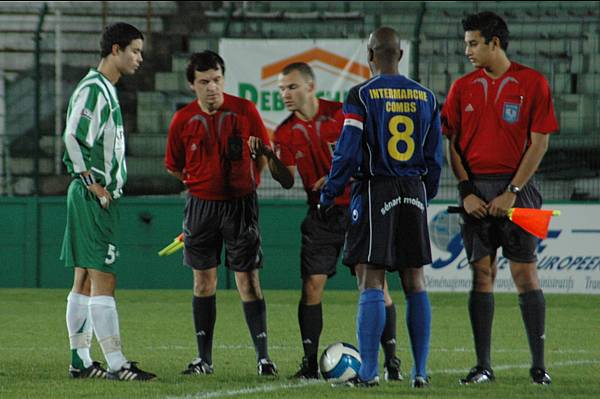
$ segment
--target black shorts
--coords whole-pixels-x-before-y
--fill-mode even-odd
[[[348,207],[336,206],[329,215],[327,221],[322,221],[318,218],[316,209],[311,207],[303,221],[301,227],[302,238],[301,255],[301,273],[302,279],[306,279],[309,275],[324,274],[331,278],[336,272],[336,267],[338,259],[344,244],[345,236],[349,221]]]
[[[431,263],[431,252],[427,220],[425,189],[420,177],[381,177],[368,180],[354,182],[350,210],[351,220],[346,239],[343,263],[352,268],[357,264],[367,263],[384,267],[389,271],[398,271],[404,268],[418,268]]]
[[[461,227],[463,241],[468,258],[471,263],[488,256],[496,257],[497,248],[502,247],[502,253],[504,257],[512,261],[522,263],[531,263],[537,261],[536,250],[539,241],[536,237],[525,231],[505,217],[498,218],[489,216],[482,219],[478,219],[467,215],[462,215],[463,222]],[[488,202],[504,192],[512,179],[511,175],[485,175],[473,177],[473,183],[484,201]],[[522,189],[517,195],[514,207],[541,209],[542,197],[533,178]]]
[[[225,242],[225,265],[234,272],[247,272],[261,267],[263,258],[258,220],[258,208],[256,192],[245,197],[224,201],[203,200],[188,194],[186,201],[183,229],[184,233],[184,265],[197,270],[205,270],[218,266],[221,262],[221,253],[223,242]]]

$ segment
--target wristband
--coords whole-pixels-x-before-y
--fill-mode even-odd
[[[91,173],[87,175],[81,174],[79,176],[82,181],[86,187],[89,187],[91,185],[95,184],[96,182],[92,174]]]
[[[464,200],[468,195],[475,194],[475,188],[472,182],[468,180],[465,180],[458,183],[458,187],[460,198]]]
[[[510,183],[507,187],[506,191],[514,194],[518,194],[521,190],[521,187],[511,184]]]

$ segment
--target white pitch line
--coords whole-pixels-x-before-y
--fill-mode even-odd
[[[259,393],[263,393],[302,388],[312,385],[327,383],[321,380],[310,380],[308,381],[303,381],[293,384],[265,385],[251,388],[244,388],[236,390],[231,390],[207,392],[199,392],[195,395],[177,396],[169,396],[165,399],[209,399],[233,397],[237,397]],[[600,364],[600,360],[582,360],[580,361],[570,361],[556,362],[551,364],[550,368],[587,365],[594,364]],[[518,364],[516,365],[505,365],[495,366],[493,370],[527,369],[530,368],[530,364]],[[468,369],[441,369],[443,370],[432,371],[430,375],[441,374],[456,374],[465,372]]]
[[[595,354],[600,353],[600,351],[591,351],[588,349],[575,349],[569,350],[558,349],[554,350],[546,350],[546,354]],[[250,345],[241,345],[243,344],[233,345],[218,344],[213,346],[213,349],[228,350],[255,350],[254,346]],[[430,348],[430,352],[455,353],[470,353],[474,352],[474,348]],[[169,345],[161,345],[153,348],[156,350],[189,350],[193,346]],[[492,349],[492,353],[530,353],[529,349],[525,348],[521,349]],[[299,345],[270,345],[268,349],[279,350],[297,350]],[[321,345],[320,349],[325,349],[328,345]]]
[[[550,367],[554,368],[554,367],[577,366],[593,364],[600,364],[600,360],[581,360],[577,361],[570,361],[554,362]],[[495,371],[499,370],[522,369],[529,369],[531,366],[531,364],[521,364],[517,365],[506,365],[494,366],[493,369]],[[464,369],[446,369],[435,371],[430,374],[450,374],[461,373],[469,370],[462,368]]]
[[[546,350],[546,354],[582,354],[595,355],[600,354],[600,350],[578,349],[567,350],[561,349]],[[185,346],[181,345],[161,345],[153,348],[154,350],[169,351],[186,351],[195,350],[193,345],[189,345]],[[440,352],[443,353],[474,353],[474,348],[431,348],[430,353]],[[231,345],[219,344],[213,346],[213,349],[226,350],[247,350],[254,351],[254,346],[250,345]],[[39,352],[40,348],[28,347],[0,347],[0,352],[16,351],[27,352]],[[298,350],[299,345],[270,345],[269,350],[292,351]],[[529,353],[529,349],[500,349],[492,349],[492,353]],[[49,352],[58,352],[63,350],[56,348],[44,349]],[[319,349],[324,350],[327,345],[321,345]],[[409,348],[405,348],[407,352]],[[401,348],[398,352],[402,352]]]
[[[546,350],[545,353],[562,354],[592,354],[598,352],[584,349],[575,349],[569,350],[557,349],[555,350]],[[474,352],[474,348],[431,348],[429,352],[466,353]],[[503,349],[492,349],[492,353],[514,353],[523,352],[530,353],[530,350],[526,348],[520,349]]]
[[[315,380],[310,380],[308,381],[300,381],[299,383],[293,384],[266,385],[250,388],[244,388],[236,390],[217,391],[209,392],[200,392],[194,395],[189,395],[181,397],[179,396],[169,396],[165,399],[207,399],[231,397],[238,397],[243,395],[247,395],[259,393],[263,393],[301,388],[311,385],[324,383],[323,381]]]
[[[546,354],[556,354],[560,355],[579,354],[587,354],[589,355],[600,354],[600,350],[578,349],[567,350],[561,349],[556,349],[554,350],[546,350]],[[438,352],[445,353],[474,353],[474,348],[431,348],[429,353],[434,353]],[[221,345],[214,345],[212,348],[222,350],[245,350],[254,351],[254,346],[250,345]],[[154,347],[155,350],[180,351],[188,351],[193,348],[192,346],[168,345]],[[269,350],[290,351],[296,351],[299,347],[296,345],[270,345]],[[525,348],[521,349],[492,349],[492,353],[530,353],[529,349]],[[324,345],[320,345],[320,350],[323,350],[328,346]],[[401,348],[398,352],[402,352]]]

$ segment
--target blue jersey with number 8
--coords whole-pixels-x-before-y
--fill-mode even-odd
[[[429,89],[402,75],[379,75],[351,89],[343,106],[345,120],[343,130],[335,150],[332,166],[327,183],[322,190],[321,203],[330,204],[336,196],[340,194],[349,178],[364,179],[379,176],[421,176],[425,184],[428,199],[433,198],[437,193],[443,157],[440,121],[439,113],[435,96]]]

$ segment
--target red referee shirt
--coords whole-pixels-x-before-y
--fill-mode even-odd
[[[508,71],[499,78],[494,80],[487,76],[483,70],[479,69],[460,78],[452,85],[442,111],[442,122],[443,134],[449,137],[459,133],[459,146],[463,157],[474,174],[513,174],[517,169],[523,155],[530,143],[530,132],[548,134],[559,130],[555,115],[549,86],[543,75],[531,68],[512,62]]]
[[[227,200],[248,195],[256,189],[260,181],[260,172],[255,161],[251,159],[247,142],[250,136],[260,137],[265,143],[269,143],[269,137],[265,127],[253,103],[247,100],[224,93],[224,103],[217,112],[211,115],[202,111],[196,99],[176,112],[170,124],[165,155],[165,165],[170,171],[182,171],[185,184],[191,194],[205,200]],[[231,145],[239,147],[241,143],[241,159],[229,159]]]
[[[342,110],[342,103],[319,99],[318,112],[311,121],[304,121],[292,114],[276,128],[274,135],[274,142],[278,156],[286,166],[296,166],[306,192],[309,205],[316,206],[319,201],[320,191],[313,191],[312,186],[321,178],[328,175],[332,161],[333,151],[342,129],[344,121]],[[350,196],[350,189],[347,185],[344,195],[336,198],[336,204],[348,206]]]

